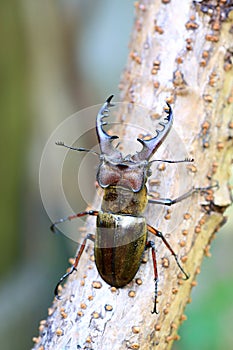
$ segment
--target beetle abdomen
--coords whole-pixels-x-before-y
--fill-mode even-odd
[[[144,217],[137,217],[126,215],[119,215],[108,213],[99,212],[97,219],[97,228],[94,252],[95,250],[95,260],[97,268],[101,276],[109,285],[117,287],[122,287],[129,283],[133,278],[138,270],[143,252],[144,252],[147,238],[147,229],[146,222]]]

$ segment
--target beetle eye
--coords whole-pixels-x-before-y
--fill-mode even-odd
[[[146,174],[148,178],[149,177],[152,175],[152,170],[150,169],[148,169]]]

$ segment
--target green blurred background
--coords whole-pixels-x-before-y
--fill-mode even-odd
[[[39,320],[47,317],[47,310],[53,298],[53,288],[67,264],[67,258],[73,255],[77,246],[62,235],[53,236],[49,230],[50,222],[41,202],[38,179],[40,159],[45,144],[52,131],[68,116],[85,107],[99,103],[112,93],[117,94],[119,79],[127,58],[129,37],[133,22],[134,10],[133,1],[120,0],[116,1],[100,0],[96,2],[89,0],[67,0],[53,1],[14,0],[1,2],[1,69],[1,123],[0,132],[1,152],[0,211],[1,215],[0,256],[0,296],[1,306],[0,339],[1,349],[28,349],[32,347],[32,337],[38,335]],[[198,287],[192,292],[193,301],[187,308],[186,312],[188,319],[179,331],[182,339],[174,345],[176,350],[198,349],[203,350],[229,350],[233,348],[233,333],[231,329],[233,321],[233,260],[232,255],[233,237],[231,233],[233,222],[229,220],[212,244],[212,258],[205,260],[201,274],[198,278]]]

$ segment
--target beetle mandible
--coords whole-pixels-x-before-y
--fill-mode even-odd
[[[137,139],[142,145],[142,149],[134,154],[123,157],[122,153],[111,143],[119,136],[111,136],[103,130],[103,118],[109,117],[109,108],[114,106],[111,102],[113,95],[111,95],[99,110],[96,120],[96,131],[100,147],[99,164],[97,172],[97,182],[104,192],[100,211],[91,210],[78,213],[59,220],[52,224],[51,228],[53,232],[56,226],[62,222],[87,215],[96,216],[96,235],[88,234],[84,239],[80,247],[70,270],[62,276],[56,286],[54,293],[58,297],[58,287],[66,278],[76,270],[88,239],[94,241],[94,254],[96,267],[102,279],[110,285],[118,288],[127,285],[135,276],[139,268],[143,254],[146,249],[151,248],[154,271],[155,294],[154,299],[154,305],[152,313],[156,313],[158,277],[156,258],[155,244],[152,240],[148,240],[148,232],[160,238],[169,250],[186,279],[190,278],[180,263],[177,255],[161,232],[147,223],[143,213],[148,203],[170,206],[187,198],[196,192],[205,191],[213,187],[192,187],[189,191],[174,199],[166,198],[148,198],[146,182],[151,173],[150,167],[152,163],[150,159],[162,143],[171,129],[173,121],[172,107],[167,103],[168,111],[164,121],[159,123],[161,129],[156,130],[156,136],[148,140]],[[90,151],[84,148],[76,148],[68,146],[61,142],[57,142],[57,144],[73,150],[82,151]],[[192,162],[193,158],[175,161],[162,160],[169,163]]]

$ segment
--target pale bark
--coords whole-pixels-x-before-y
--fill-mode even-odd
[[[130,45],[130,54],[120,85],[122,101],[128,102],[125,106],[125,122],[139,124],[151,131],[151,135],[156,127],[156,121],[146,115],[134,121],[134,104],[145,105],[155,116],[167,100],[173,105],[175,118],[174,129],[178,132],[190,156],[195,158],[195,163],[189,166],[190,176],[196,186],[206,186],[217,180],[221,189],[213,191],[214,198],[195,195],[187,208],[187,203],[180,206],[181,216],[186,216],[181,225],[167,238],[180,258],[185,269],[191,276],[186,282],[181,277],[176,264],[167,249],[158,242],[157,256],[159,273],[159,282],[158,315],[151,314],[153,303],[153,271],[150,255],[148,263],[142,265],[136,277],[142,279],[142,285],[138,285],[134,280],[127,286],[114,292],[101,279],[90,256],[93,252],[91,243],[87,252],[83,254],[77,273],[73,274],[62,291],[62,301],[55,301],[49,312],[48,318],[40,327],[41,332],[34,349],[90,349],[154,349],[170,349],[174,340],[178,338],[177,333],[178,328],[184,318],[183,312],[190,299],[191,290],[195,283],[195,279],[214,234],[225,221],[223,214],[231,202],[228,184],[232,154],[232,140],[233,126],[232,122],[233,106],[232,46],[232,11],[227,20],[221,21],[221,13],[226,13],[227,6],[223,0],[206,14],[201,11],[201,5],[194,6],[192,1],[143,1],[136,5],[136,17]],[[175,170],[167,165],[163,175],[171,189],[171,197],[176,194]],[[137,136],[128,127],[125,132],[134,143]],[[148,223],[154,224],[153,206],[148,213]],[[92,281],[101,281],[102,285],[100,289],[93,288]],[[179,152],[180,145],[176,142],[173,146],[173,153]],[[165,269],[164,258],[166,256],[169,267]],[[127,294],[132,290],[136,292],[133,298]],[[111,305],[112,309],[107,311],[106,305]],[[92,223],[88,222],[88,233]]]

